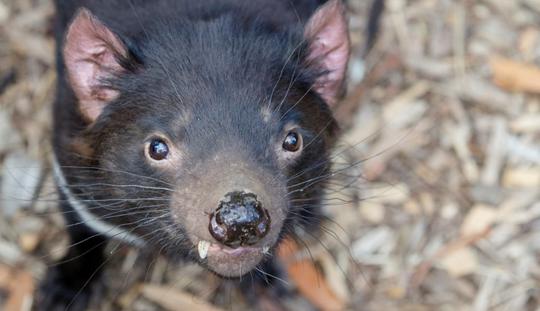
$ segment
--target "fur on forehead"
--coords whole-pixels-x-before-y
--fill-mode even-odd
[[[331,48],[335,38],[339,38],[332,29],[337,29],[341,35],[344,28],[336,26],[334,20],[343,21],[334,14],[342,14],[341,1],[332,0],[315,14],[305,27],[299,24],[285,30],[277,29],[274,25],[253,19],[239,20],[233,13],[203,21],[167,20],[146,24],[143,33],[128,36],[114,33],[96,18],[91,16],[92,25],[97,25],[98,31],[107,35],[115,44],[103,45],[117,49],[111,55],[130,55],[123,63],[119,57],[115,58],[118,64],[110,63],[101,74],[98,66],[98,76],[106,77],[111,70],[117,73],[108,77],[111,87],[105,87],[102,91],[90,90],[81,94],[97,94],[89,100],[81,99],[81,104],[86,107],[91,120],[97,119],[107,107],[109,103],[114,101],[116,106],[130,106],[136,98],[149,104],[159,102],[181,106],[200,106],[204,101],[219,106],[224,102],[249,105],[271,99],[282,99],[282,97],[270,98],[285,85],[286,93],[277,95],[287,96],[292,88],[308,93],[312,91],[320,96],[328,103],[332,104],[342,80],[342,70],[324,69],[328,62],[322,61],[328,57],[333,58],[333,50],[327,52],[326,48]],[[88,81],[88,76],[78,79],[91,86],[100,87],[99,81]],[[127,62],[138,68],[136,72],[123,70]],[[66,51],[67,55],[74,54],[76,59],[78,51]],[[118,100],[118,92],[122,93],[124,100]],[[341,56],[348,55],[341,50]],[[72,27],[78,29],[75,22]],[[324,41],[325,36],[331,39]]]

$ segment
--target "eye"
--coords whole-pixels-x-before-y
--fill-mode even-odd
[[[302,144],[302,138],[300,134],[295,131],[290,131],[285,138],[282,145],[283,149],[290,152],[297,152],[300,148]]]
[[[151,158],[157,161],[163,160],[164,159],[168,156],[169,152],[169,148],[168,145],[162,140],[157,138],[151,140],[149,145],[148,146],[148,153]]]

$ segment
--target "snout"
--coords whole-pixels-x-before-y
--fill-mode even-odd
[[[268,211],[263,207],[261,202],[257,199],[257,195],[253,193],[242,191],[235,191],[227,194],[219,203],[217,210],[210,215],[209,231],[216,241],[228,247],[235,248],[255,245],[263,238],[267,235],[270,228],[271,220]]]
[[[287,208],[286,197],[286,184],[270,171],[266,172],[255,166],[243,162],[224,166],[210,166],[190,180],[186,180],[186,186],[180,187],[173,197],[174,214],[193,246],[191,255],[201,264],[220,275],[227,277],[239,277],[254,269],[265,257],[278,241],[286,215]],[[213,163],[223,163],[223,161],[216,161]]]

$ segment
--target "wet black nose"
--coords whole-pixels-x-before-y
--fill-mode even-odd
[[[236,191],[227,194],[220,203],[216,211],[211,214],[209,229],[210,233],[216,240],[225,245],[234,248],[249,245],[253,245],[263,238],[268,233],[270,226],[270,218],[268,212],[263,208],[261,203],[255,194],[242,191]]]

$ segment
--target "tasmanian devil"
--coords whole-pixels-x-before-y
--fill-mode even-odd
[[[103,251],[107,239],[114,238],[176,258],[192,259],[222,277],[240,277],[270,259],[274,248],[284,236],[294,235],[297,229],[309,230],[317,225],[320,199],[329,173],[329,153],[339,131],[331,111],[341,92],[350,49],[344,6],[341,0],[56,0],[57,16],[56,24],[58,85],[54,110],[54,172],[71,241],[67,256],[50,268],[41,290],[40,308],[47,310],[69,306],[82,309],[105,261]]]

